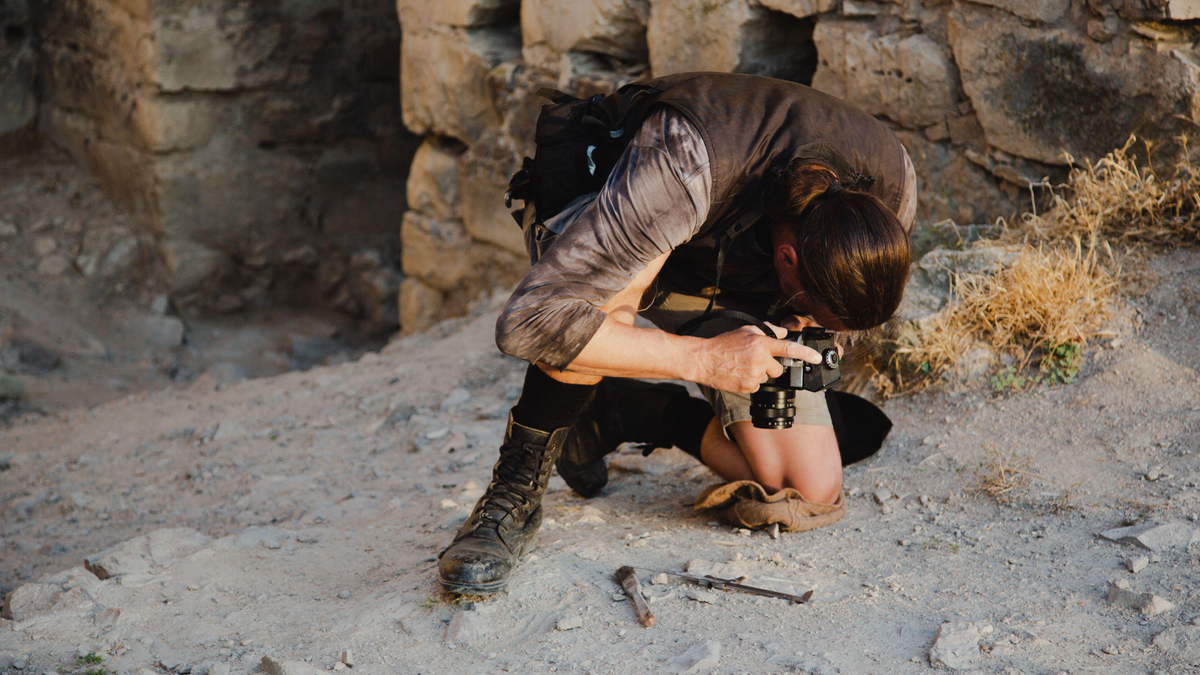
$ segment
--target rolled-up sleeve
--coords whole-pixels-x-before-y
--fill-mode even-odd
[[[599,309],[627,286],[653,260],[691,239],[706,221],[710,203],[711,183],[708,154],[699,132],[691,122],[678,113],[664,108],[646,119],[615,166],[602,190],[541,258],[515,290],[502,311],[496,327],[496,342],[502,352],[522,359],[561,368],[568,366],[598,331],[606,315]]]

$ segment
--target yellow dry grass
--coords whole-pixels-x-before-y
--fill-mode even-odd
[[[1162,179],[1151,167],[1139,167],[1131,149],[1138,140],[1132,135],[1124,146],[1109,153],[1099,161],[1072,170],[1066,187],[1070,198],[1055,193],[1053,208],[1043,215],[1024,214],[1020,228],[1010,233],[1027,239],[1068,241],[1076,237],[1093,245],[1106,245],[1105,239],[1159,243],[1200,242],[1200,171],[1187,161],[1187,137],[1178,138],[1184,159],[1176,166],[1172,179]],[[1149,155],[1153,147],[1148,142],[1145,149]]]
[[[1011,500],[1014,492],[1026,486],[1028,478],[1041,478],[1028,470],[1032,462],[1027,458],[1020,458],[1011,452],[1007,457],[994,448],[988,451],[984,461],[976,472],[976,482],[967,489],[977,494],[986,494],[1001,502]]]
[[[1115,274],[1104,269],[1098,262],[1095,249],[1084,250],[1077,239],[1072,248],[1037,246],[1024,249],[1010,267],[991,274],[956,275],[954,282],[954,300],[948,310],[938,315],[929,328],[921,333],[916,343],[898,346],[894,355],[905,363],[897,364],[899,377],[906,371],[935,375],[954,367],[958,359],[977,343],[983,343],[996,352],[1011,354],[1024,366],[1036,347],[1087,342],[1108,318],[1110,300],[1116,285]]]
[[[978,246],[1021,243],[1026,246],[1011,266],[991,274],[957,275],[953,278],[951,306],[902,343],[891,345],[889,358],[876,360],[877,373],[871,380],[881,397],[933,383],[978,345],[1015,358],[1020,372],[1035,354],[1062,345],[1085,345],[1107,320],[1120,275],[1113,244],[1200,242],[1200,172],[1185,159],[1169,180],[1161,179],[1153,169],[1139,166],[1131,150],[1137,139],[1133,138],[1097,162],[1073,169],[1064,194],[1053,193],[1054,206],[1044,214],[1026,213],[1014,225],[1001,220],[1001,233],[997,240],[976,242]],[[1186,137],[1179,139],[1186,159]]]

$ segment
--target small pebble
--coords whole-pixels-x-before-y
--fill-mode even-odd
[[[717,594],[713,592],[694,588],[687,591],[687,596],[693,600],[704,603],[711,604],[715,603],[717,600]]]
[[[1136,574],[1144,569],[1149,565],[1150,561],[1149,557],[1145,556],[1141,556],[1128,559],[1125,562],[1127,569],[1132,573]]]
[[[344,663],[347,666],[351,666],[351,667],[355,665],[354,655],[352,649],[346,649],[341,652],[340,658],[340,662]]]
[[[1160,476],[1160,472],[1156,469],[1153,469],[1145,473],[1145,479],[1152,482],[1158,480]]]
[[[1109,645],[1102,649],[1103,653],[1110,655],[1116,655],[1120,654],[1119,648],[1115,645]]]
[[[666,573],[659,573],[650,578],[650,583],[654,585],[666,585],[670,583],[670,576]]]
[[[348,591],[343,591],[339,592],[337,597],[341,599],[348,599],[351,597],[351,593]]]
[[[905,547],[909,546],[911,542],[909,540],[905,539],[899,539],[896,543],[900,546]]]

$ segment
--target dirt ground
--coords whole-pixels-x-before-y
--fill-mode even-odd
[[[285,673],[343,668],[341,652],[352,649],[352,670],[367,673],[711,672],[918,673],[931,669],[930,649],[943,622],[968,621],[980,639],[961,667],[985,673],[1192,673],[1200,657],[1200,544],[1192,543],[1200,509],[1200,250],[1153,253],[1128,273],[1129,289],[1110,327],[1115,336],[1088,347],[1080,377],[1070,385],[997,395],[985,381],[956,382],[883,405],[897,425],[879,455],[846,471],[849,515],[829,528],[779,537],[734,530],[692,510],[692,499],[717,478],[678,450],[614,455],[609,486],[597,499],[581,500],[554,478],[538,550],[523,561],[506,592],[487,599],[446,597],[436,582],[436,558],[486,485],[508,409],[519,393],[524,364],[498,354],[492,340],[497,303],[349,363],[218,386],[204,377],[186,388],[135,394],[99,406],[21,417],[0,432],[0,492],[5,510],[0,530],[0,580],[25,608],[0,626],[0,671],[9,672],[228,673],[258,672],[264,656],[288,662]],[[720,590],[711,597],[678,580],[649,584],[656,573],[708,565],[773,587],[815,591],[806,606]],[[1143,523],[1171,523],[1182,538],[1153,551],[1097,537],[1106,529]],[[610,576],[622,564],[637,567],[658,623],[644,629]],[[1112,582],[1121,579],[1174,605],[1160,614],[1145,614],[1105,599]],[[115,575],[102,582],[81,567],[85,557],[120,544],[106,564]],[[679,657],[698,644],[709,658],[699,663]],[[1134,575],[1126,563],[1143,555],[1150,563]],[[998,482],[997,461],[1019,471]],[[996,498],[976,489],[982,486],[1011,490]]]

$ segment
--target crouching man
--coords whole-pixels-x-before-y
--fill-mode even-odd
[[[624,442],[682,448],[731,483],[701,496],[707,507],[747,500],[773,505],[785,530],[801,530],[835,521],[842,513],[842,454],[826,394],[797,391],[795,424],[789,429],[759,429],[750,423],[749,394],[783,370],[777,356],[820,364],[821,356],[807,347],[721,321],[706,322],[695,332],[679,327],[714,308],[736,310],[770,322],[772,330],[818,325],[835,332],[870,329],[890,319],[901,299],[910,266],[909,233],[916,210],[916,175],[897,137],[871,116],[835,98],[798,84],[747,75],[691,73],[628,85],[612,95],[583,101],[557,95],[538,120],[536,159],[514,178],[513,192],[527,204],[519,215],[535,265],[504,306],[495,335],[501,351],[530,362],[521,396],[512,411],[488,489],[439,561],[440,581],[449,592],[483,594],[501,591],[541,524],[543,495],[554,467],[581,496],[596,496],[608,479],[603,457]],[[629,378],[686,380],[698,384],[705,398],[693,398],[680,385],[647,383]],[[658,328],[635,327],[639,313]]]

